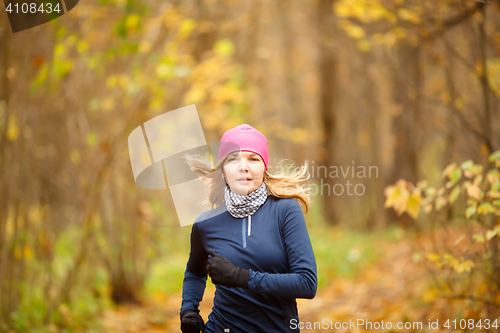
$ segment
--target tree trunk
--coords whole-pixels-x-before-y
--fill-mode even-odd
[[[334,139],[337,129],[335,110],[336,74],[336,60],[334,54],[335,19],[332,8],[333,0],[319,0],[318,7],[318,25],[319,47],[319,62],[320,92],[320,113],[323,126],[324,140],[323,145],[325,150],[320,159],[329,171],[330,166],[335,165],[335,152]],[[333,191],[335,180],[327,176],[324,180],[325,186],[320,185],[319,193],[323,199],[324,218],[328,223],[333,225],[339,223],[338,216],[334,204],[336,200]],[[328,191],[328,193],[321,195],[322,190]]]

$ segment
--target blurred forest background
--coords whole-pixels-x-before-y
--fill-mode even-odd
[[[310,181],[318,190],[306,219],[318,263],[319,291],[314,300],[298,300],[300,320],[356,320],[422,322],[424,328],[399,331],[429,331],[427,321],[439,319],[442,331],[447,318],[463,325],[458,331],[497,331],[500,303],[500,3],[496,1],[448,0],[279,0],[275,1],[195,0],[181,1],[87,0],[59,19],[13,35],[5,12],[0,15],[0,332],[178,332],[182,279],[189,252],[190,227],[180,228],[169,191],[143,190],[134,183],[126,140],[133,129],[159,114],[195,103],[208,142],[218,142],[225,130],[246,122],[263,132],[269,140],[272,167],[284,158],[301,165],[307,160],[315,174]],[[370,177],[330,175],[333,166],[373,168]],[[207,318],[214,288],[209,280],[202,308],[202,318]],[[358,194],[348,194],[347,181],[357,186]]]

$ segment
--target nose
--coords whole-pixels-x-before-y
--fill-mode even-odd
[[[247,170],[247,164],[245,159],[241,159],[240,166],[239,164],[239,169],[240,171],[244,171]]]

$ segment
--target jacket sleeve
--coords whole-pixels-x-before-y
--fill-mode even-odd
[[[208,254],[205,249],[197,227],[197,223],[194,223],[191,232],[191,247],[190,256],[186,266],[186,270],[184,275],[182,291],[182,303],[180,313],[181,315],[184,310],[190,309],[199,312],[198,307],[203,298],[204,292],[206,287],[207,275],[206,267],[208,258]]]
[[[283,241],[287,255],[290,273],[274,273],[260,272],[250,269],[248,285],[248,289],[254,292],[289,298],[306,298],[310,299],[314,298],[317,290],[317,269],[315,257],[301,208],[299,204],[295,199],[291,199],[283,208],[282,216],[284,216],[282,227],[282,233]]]

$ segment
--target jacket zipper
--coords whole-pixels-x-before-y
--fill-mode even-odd
[[[251,215],[249,215],[248,218],[248,236],[252,235],[251,234]]]
[[[242,234],[243,244],[243,248],[246,248],[246,237],[249,237],[251,234],[251,215],[250,215],[246,218],[248,219],[242,218]],[[246,235],[245,232],[245,224],[246,220],[248,221]]]

